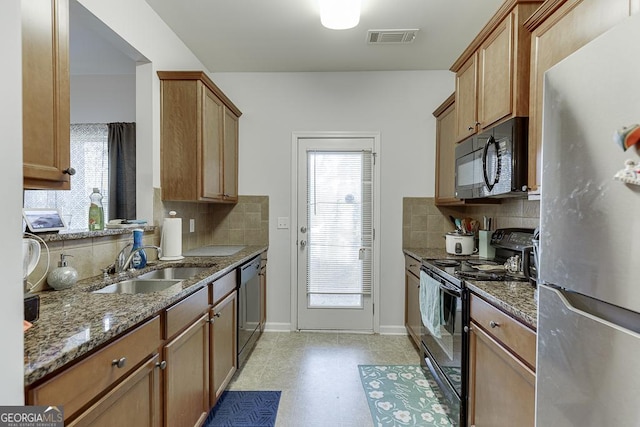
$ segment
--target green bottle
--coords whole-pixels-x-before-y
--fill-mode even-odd
[[[89,209],[88,227],[89,231],[104,230],[104,215],[102,201],[102,196],[100,193],[98,188],[93,188],[93,192],[90,196],[91,203]]]

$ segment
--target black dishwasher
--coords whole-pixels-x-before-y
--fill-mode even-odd
[[[260,322],[262,318],[262,312],[260,280],[259,274],[261,261],[261,257],[259,255],[238,268],[238,315],[237,350],[238,348],[238,367],[242,365],[251,351],[260,334]]]

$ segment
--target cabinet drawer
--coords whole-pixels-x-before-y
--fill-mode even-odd
[[[160,345],[160,320],[157,316],[130,332],[46,382],[28,391],[28,405],[53,405],[64,406],[65,417],[67,419],[122,377],[129,372],[152,353],[156,352]],[[114,362],[123,361],[123,366],[119,368]]]
[[[163,338],[168,339],[192,323],[203,313],[208,310],[208,288],[204,287],[191,295],[178,302],[166,310],[165,333]]]
[[[420,273],[421,261],[417,260],[412,257],[408,255],[405,255],[405,268],[415,275],[415,276],[419,278],[420,277]]]
[[[535,370],[536,356],[536,333],[519,322],[475,295],[471,293],[470,311],[471,319],[484,329],[489,335],[497,340],[507,347],[533,369]]]
[[[212,305],[215,305],[231,292],[236,289],[237,283],[237,273],[235,269],[224,276],[215,280],[212,284]]]

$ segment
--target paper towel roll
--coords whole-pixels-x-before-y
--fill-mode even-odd
[[[162,255],[159,260],[167,260],[167,261],[183,259],[182,252],[182,219],[173,217],[174,213],[173,212],[172,218],[164,218],[161,235],[161,243]]]

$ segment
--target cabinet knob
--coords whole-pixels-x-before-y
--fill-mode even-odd
[[[116,366],[118,368],[122,368],[125,366],[126,362],[126,357],[121,357],[123,358],[112,360],[112,366]]]
[[[489,325],[490,325],[491,329],[492,328],[500,327],[500,324],[494,321],[490,321]]]
[[[167,364],[167,362],[163,360],[163,361],[156,363],[156,365],[154,366],[161,368],[159,369],[164,370],[166,368]]]
[[[468,129],[468,131],[471,131],[475,128],[473,126],[469,126]]]
[[[469,326],[464,326],[464,329],[463,327],[464,332],[468,333],[471,329]]]
[[[65,174],[67,174],[71,176],[76,174],[76,170],[72,167],[69,167],[63,170],[64,175]]]

